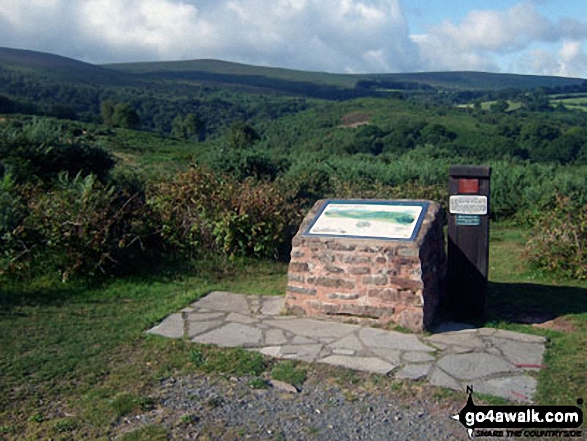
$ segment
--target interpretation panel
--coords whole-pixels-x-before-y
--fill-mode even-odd
[[[417,235],[428,206],[427,202],[384,201],[377,202],[342,200],[327,200],[321,210],[305,233],[307,235],[323,235],[344,237],[371,238],[394,240],[414,240]]]

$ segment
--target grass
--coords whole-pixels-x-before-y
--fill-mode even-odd
[[[563,99],[559,100],[552,100],[550,104],[555,105],[561,104],[565,107],[570,110],[574,110],[587,111],[587,99]]]
[[[149,392],[163,377],[198,370],[189,359],[193,345],[183,341],[172,341],[143,333],[167,315],[180,309],[212,290],[230,290],[236,292],[253,293],[251,278],[262,282],[265,293],[280,294],[285,290],[285,268],[283,264],[269,263],[242,263],[236,267],[215,272],[204,267],[198,276],[117,280],[99,287],[52,284],[40,281],[24,286],[2,286],[0,318],[0,371],[2,375],[0,386],[0,439],[36,439],[56,437],[66,430],[69,438],[82,439],[112,438],[116,433],[112,429],[120,417],[144,411],[151,404]],[[240,352],[215,350],[206,351],[206,359],[212,370],[224,370],[223,366],[231,365],[234,372],[258,372],[257,359],[250,363]]]
[[[520,109],[522,107],[522,103],[517,101],[507,100],[508,104],[508,108],[504,111],[509,112]],[[492,105],[498,102],[496,99],[492,101],[487,101],[481,102],[481,110],[490,110]],[[462,108],[474,108],[474,104],[470,103],[471,104],[460,104],[455,107]]]
[[[490,244],[490,264],[488,300],[489,306],[489,321],[487,325],[546,336],[549,340],[543,364],[548,367],[538,373],[538,390],[535,399],[540,404],[574,405],[577,399],[587,397],[587,282],[552,280],[548,275],[534,272],[525,267],[523,263],[523,252],[528,233],[520,228],[499,226],[492,228],[492,238]],[[551,320],[558,325],[553,329],[540,328],[532,325]]]
[[[282,381],[290,384],[294,386],[299,387],[306,381],[306,370],[302,368],[298,368],[299,363],[295,361],[288,360],[276,364],[271,371],[271,377],[275,380]]]
[[[248,384],[254,388],[264,387],[269,376],[298,386],[319,374],[319,370],[290,361],[278,362],[241,349],[224,349],[148,335],[144,332],[169,314],[175,312],[213,290],[278,295],[284,293],[287,270],[285,264],[265,262],[238,262],[231,265],[215,262],[202,262],[191,269],[192,276],[174,274],[117,280],[93,287],[40,280],[23,285],[2,285],[0,303],[0,373],[0,439],[110,439],[121,435],[123,439],[165,439],[166,431],[153,425],[122,434],[119,422],[150,409],[154,404],[154,393],[162,379],[193,372],[203,372],[208,375],[251,376]],[[586,305],[587,286],[585,282],[550,280],[547,275],[531,272],[520,262],[527,233],[520,227],[493,225],[490,250],[489,325],[547,336],[550,340],[544,362],[548,366],[537,374],[539,383],[536,399],[539,404],[575,405],[577,399],[587,397],[587,309]],[[363,388],[372,383],[374,388],[401,392],[409,399],[411,390],[420,386],[383,377],[364,381],[364,375],[340,368],[322,381],[345,385],[351,397],[353,388]],[[525,322],[528,316],[542,316],[567,324],[567,329],[557,330],[542,329]],[[441,398],[446,395],[438,389]]]

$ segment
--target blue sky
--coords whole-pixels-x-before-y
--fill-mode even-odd
[[[467,70],[567,76],[587,78],[587,14],[584,0],[446,0],[126,0],[0,0],[0,46],[51,52],[93,63],[213,58],[252,64],[331,72],[401,72]]]
[[[437,24],[447,19],[456,22],[462,21],[470,11],[477,10],[490,10],[497,11],[507,9],[524,2],[512,0],[494,0],[490,1],[482,0],[450,0],[443,2],[434,3],[429,0],[412,0],[410,1],[404,1],[404,10],[409,19],[412,31],[416,33],[421,33],[428,27],[432,25]],[[552,19],[558,19],[562,17],[574,17],[577,13],[581,13],[581,7],[585,8],[585,4],[575,0],[561,0],[557,1],[547,0],[542,0],[525,2],[531,4],[541,13]]]

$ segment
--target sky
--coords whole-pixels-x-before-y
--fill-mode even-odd
[[[547,75],[587,78],[587,6],[585,0],[328,0],[0,0],[0,46],[48,52],[96,64],[117,62],[166,61],[210,58],[256,65],[338,73],[384,73],[462,70]]]

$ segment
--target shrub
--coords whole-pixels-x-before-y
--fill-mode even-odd
[[[154,185],[149,192],[149,203],[161,220],[161,236],[174,249],[185,255],[191,255],[204,252],[219,252],[228,257],[238,256],[277,257],[279,251],[283,245],[289,242],[292,228],[297,227],[301,212],[284,191],[275,184],[248,179],[242,182],[227,176],[217,174],[209,170],[197,167],[179,175],[174,181]]]
[[[15,183],[10,174],[8,174],[1,176],[0,185],[0,240],[3,240],[6,235],[11,235],[13,231],[20,223],[25,216],[26,207],[22,198],[18,192]]]
[[[32,182],[37,183],[52,184],[61,172],[67,172],[71,177],[80,173],[84,176],[94,174],[103,182],[116,162],[107,151],[89,144],[83,138],[74,136],[64,126],[58,125],[48,119],[34,118],[31,122],[18,129],[11,127],[4,129],[0,134],[0,161],[18,183]]]
[[[548,271],[558,276],[580,279],[587,279],[587,205],[577,203],[570,198],[557,195],[551,210],[543,212],[537,216],[533,234],[527,245],[526,255],[531,265],[538,269]]]
[[[221,148],[211,153],[208,162],[209,166],[216,172],[233,176],[239,180],[243,180],[249,177],[253,177],[259,179],[265,179],[274,180],[281,171],[281,160],[272,158],[265,150],[255,147],[248,147],[250,148],[228,149]]]
[[[139,194],[130,195],[123,191],[105,187],[96,181],[92,174],[83,178],[79,175],[70,181],[66,175],[62,174],[55,189],[47,192],[38,189],[29,196],[28,210],[29,214],[15,231],[15,238],[24,246],[19,259],[12,258],[13,270],[26,269],[28,265],[33,268],[48,271],[57,271],[64,281],[74,275],[89,277],[126,270],[128,263],[143,252],[142,241],[150,232],[146,222],[145,205]]]
[[[6,173],[0,181],[0,251],[0,274],[1,276],[23,250],[15,236],[15,231],[26,216],[26,205],[15,184],[10,175]]]

